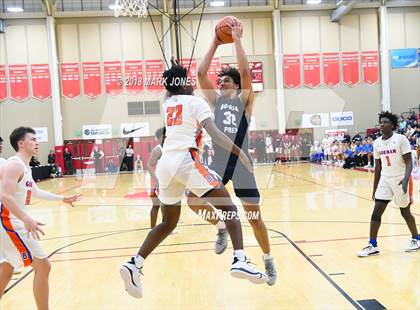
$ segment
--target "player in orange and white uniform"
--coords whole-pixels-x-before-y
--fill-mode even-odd
[[[232,202],[228,193],[217,174],[205,167],[200,163],[198,151],[203,127],[215,142],[236,154],[247,169],[252,170],[252,165],[245,153],[231,141],[228,137],[218,130],[212,119],[212,113],[206,101],[200,98],[192,96],[192,87],[182,82],[187,80],[187,70],[174,62],[172,67],[163,74],[165,87],[169,94],[169,98],[164,102],[163,107],[165,118],[166,136],[162,155],[156,173],[159,183],[159,196],[164,221],[150,230],[137,255],[121,266],[120,273],[127,292],[133,297],[140,298],[144,295],[140,276],[144,261],[151,253],[176,227],[180,216],[181,206],[181,200],[187,188],[198,197],[203,198],[212,205],[226,214],[225,223],[230,235],[234,250],[234,260],[230,270],[231,276],[247,279],[254,283],[266,283],[267,279],[266,275],[258,271],[247,262],[244,252],[241,224],[238,216],[236,207]]]
[[[10,139],[11,143],[17,154],[6,161],[0,169],[2,194],[12,198],[18,208],[17,213],[15,206],[8,203],[7,199],[1,201],[0,212],[0,293],[0,298],[11,279],[14,269],[23,265],[32,267],[35,271],[33,291],[38,309],[48,309],[48,295],[49,287],[48,282],[50,267],[50,263],[38,240],[39,236],[36,227],[39,223],[26,220],[24,214],[19,215],[30,202],[32,195],[41,199],[50,200],[60,200],[71,205],[80,198],[80,195],[65,197],[41,190],[34,182],[29,164],[30,159],[39,152],[34,129],[26,127],[19,127],[12,132]]]
[[[415,219],[411,213],[410,208],[412,201],[412,190],[413,184],[411,174],[413,167],[411,155],[411,148],[409,142],[405,136],[393,132],[398,126],[398,116],[389,112],[382,112],[379,116],[379,120],[382,133],[382,136],[374,141],[375,175],[372,199],[375,199],[375,206],[371,217],[369,245],[362,249],[358,254],[359,257],[365,257],[379,254],[380,252],[376,241],[381,222],[381,217],[390,201],[394,200],[395,204],[399,207],[402,215],[412,235],[409,245],[405,251],[417,251],[420,247],[420,237],[416,226]]]

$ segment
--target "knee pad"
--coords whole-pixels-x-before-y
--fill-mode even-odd
[[[380,224],[381,220],[381,215],[376,212],[373,212],[371,217],[371,221],[375,222],[379,222]]]

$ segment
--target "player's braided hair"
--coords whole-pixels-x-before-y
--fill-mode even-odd
[[[394,129],[398,128],[398,117],[397,115],[392,113],[388,111],[384,111],[380,113],[379,114],[379,123],[382,118],[388,118],[394,126]]]
[[[239,89],[241,89],[241,77],[239,72],[238,69],[231,67],[226,68],[222,69],[222,71],[218,73],[218,77],[220,78],[224,76],[228,76],[232,78],[233,82],[239,86]]]

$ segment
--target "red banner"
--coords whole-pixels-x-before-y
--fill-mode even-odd
[[[251,75],[252,83],[252,87],[254,92],[259,92],[263,91],[263,66],[262,62],[249,62],[249,67]],[[228,67],[238,68],[238,64],[236,63],[222,63],[221,67],[223,68],[221,69],[230,68]]]
[[[62,63],[60,69],[61,80],[62,90],[62,96],[72,99],[77,98],[80,94],[80,78],[79,63]]]
[[[367,84],[376,84],[379,80],[379,55],[378,51],[365,51],[363,52],[362,53],[362,68],[363,82]]]
[[[191,84],[195,89],[197,85],[197,63],[196,59],[191,59],[191,63],[190,64],[190,59],[184,59],[186,58],[182,59],[181,58],[181,63],[188,71],[188,76],[191,77]]]
[[[104,76],[105,90],[106,94],[114,96],[116,95],[120,95],[122,93],[123,87],[122,79],[122,74],[121,61],[105,61],[103,64],[104,72]]]
[[[23,101],[29,97],[28,76],[28,68],[26,64],[22,65],[9,65],[10,92],[10,98],[17,101]]]
[[[130,61],[125,61],[125,84],[124,82],[127,92],[131,95],[135,95],[139,94],[144,91],[143,74],[143,61],[139,60],[134,60]]]
[[[48,64],[31,64],[31,70],[32,92],[32,96],[37,99],[41,100],[45,100],[47,98],[51,96],[51,82],[49,66]]]
[[[340,72],[339,59],[339,55],[338,51],[333,53],[324,53],[322,54],[323,58],[323,68],[324,80],[324,84],[328,86],[334,86],[339,84],[340,82]]]
[[[0,65],[0,101],[2,101],[6,99],[7,97],[7,92],[6,73],[6,66],[4,65]]]
[[[158,93],[163,91],[164,90],[163,79],[162,77],[164,72],[164,64],[163,60],[146,60],[146,79],[145,83],[147,86],[148,91],[152,92],[153,93]]]
[[[82,62],[83,84],[83,93],[84,95],[92,98],[96,97],[100,95],[102,91],[101,86],[101,77],[100,62]]]
[[[355,84],[359,83],[359,52],[342,52],[342,62],[343,78],[343,82],[348,85],[351,86],[355,85]]]
[[[284,54],[283,57],[284,82],[284,84],[285,88],[296,88],[300,86],[301,84],[301,76],[300,59],[300,55],[298,54]]]
[[[304,81],[304,85],[308,87],[315,87],[319,86],[321,82],[320,79],[320,54],[318,53],[309,53],[307,54],[303,54],[303,69]]]
[[[221,68],[221,59],[219,58],[213,58],[208,71],[208,76],[213,83],[214,86],[217,90],[218,88],[218,73],[220,72]]]

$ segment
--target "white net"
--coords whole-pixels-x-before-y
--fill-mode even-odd
[[[114,11],[114,15],[115,17],[122,16],[131,16],[129,17],[137,16],[138,18],[143,17],[147,17],[147,10],[148,0],[116,0],[113,7]]]

